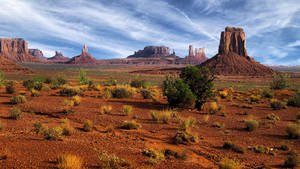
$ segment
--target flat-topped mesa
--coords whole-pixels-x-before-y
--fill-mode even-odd
[[[0,38],[0,55],[4,57],[9,60],[11,60],[15,62],[37,62],[37,59],[30,55],[28,51],[28,44],[24,39],[20,38]]]
[[[245,34],[242,28],[234,27],[226,27],[225,30],[221,34],[219,49],[219,54],[223,54],[227,55],[231,52],[233,52],[241,56],[248,56],[247,54],[246,43]]]
[[[170,56],[170,49],[169,47],[161,46],[147,46],[142,50],[137,51],[132,55],[128,56],[128,58],[157,58],[166,57]]]
[[[28,50],[29,54],[30,54],[36,58],[37,59],[41,61],[46,61],[47,59],[43,54],[43,52],[41,50],[37,49],[30,49]]]

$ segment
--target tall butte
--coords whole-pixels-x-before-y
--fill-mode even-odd
[[[83,52],[79,55],[72,58],[68,61],[65,63],[70,64],[75,64],[82,65],[80,64],[86,65],[90,65],[97,64],[98,61],[92,56],[88,52],[88,47],[84,44],[82,51]]]
[[[209,68],[211,72],[217,75],[242,76],[265,76],[270,75],[275,72],[270,68],[263,65],[257,62],[247,54],[245,33],[242,28],[232,27],[226,27],[225,30],[221,33],[221,37],[219,47],[218,54],[198,66],[199,67],[205,66]]]

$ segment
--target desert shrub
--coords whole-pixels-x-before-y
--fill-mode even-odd
[[[75,130],[71,125],[69,120],[68,119],[64,119],[62,124],[61,127],[63,131],[63,133],[62,134],[66,136],[68,136],[72,135],[75,131]]]
[[[150,90],[146,89],[142,89],[140,92],[143,98],[146,99],[153,99],[153,94]]]
[[[62,113],[67,114],[74,112],[73,111],[74,101],[72,100],[64,100],[62,104]]]
[[[187,108],[193,106],[195,102],[196,97],[195,96],[190,89],[188,85],[183,82],[183,80],[172,78],[171,78],[167,76],[165,81],[163,83],[163,95],[166,96],[169,104],[174,107],[180,107]]]
[[[242,155],[245,151],[244,148],[238,146],[233,142],[229,140],[226,140],[223,145],[223,148],[229,150],[231,150],[238,153],[242,153]]]
[[[297,154],[291,154],[293,155],[289,155],[284,162],[284,167],[291,168],[296,168],[298,165],[299,167],[300,161]]]
[[[16,120],[20,119],[21,117],[22,119],[23,114],[22,110],[16,107],[14,107],[9,110],[10,118]]]
[[[102,152],[98,153],[98,159],[102,168],[111,169],[117,169],[123,167],[130,165],[129,164],[125,162],[126,161],[122,158],[120,158],[114,154],[109,154],[107,151],[103,150]]]
[[[126,105],[124,105],[123,108],[123,114],[126,116],[130,115],[132,112],[132,106]]]
[[[89,120],[88,120],[84,122],[83,129],[84,131],[88,132],[92,130],[94,126],[93,122]]]
[[[273,110],[279,110],[285,108],[286,108],[286,103],[278,100],[276,99],[271,99],[270,104]]]
[[[263,145],[255,145],[257,146],[249,147],[248,148],[248,149],[253,151],[257,153],[267,154],[271,154],[273,155],[275,154],[274,149],[267,147]]]
[[[280,119],[281,118],[273,113],[266,116],[268,117],[266,117],[268,120],[279,121]]]
[[[111,93],[113,98],[127,98],[131,97],[133,93],[131,91],[124,87],[117,87],[113,89],[112,88]]]
[[[56,75],[55,80],[56,80],[58,85],[63,85],[67,83],[66,76],[62,73],[58,73],[60,74]]]
[[[227,158],[223,158],[219,163],[219,169],[241,169],[243,168],[243,164],[242,166],[241,164],[237,162]]]
[[[5,127],[5,122],[4,124],[1,120],[0,123],[0,131],[2,131]]]
[[[112,94],[110,89],[108,88],[103,89],[105,90],[100,90],[100,97],[106,99],[108,99],[112,97]]]
[[[290,77],[288,74],[278,74],[274,73],[273,76],[273,80],[270,85],[270,88],[273,89],[284,89],[288,87],[289,87],[289,83]]]
[[[288,104],[287,102],[288,106],[300,107],[300,92],[295,92],[293,96],[288,99]]]
[[[225,125],[224,123],[214,122],[212,125],[212,127],[218,128],[222,128],[226,126]]]
[[[57,157],[57,168],[60,169],[82,169],[82,167],[83,163],[81,158],[75,155],[69,154],[62,154]]]
[[[3,71],[0,69],[0,86],[1,88],[4,83],[5,79],[5,77]]]
[[[27,101],[26,97],[22,95],[15,95],[17,96],[13,96],[10,100],[11,103],[13,104],[26,103]]]
[[[112,110],[112,106],[108,105],[109,106],[104,106],[104,105],[100,107],[100,111],[99,112],[101,115],[106,114],[111,114]]]
[[[196,123],[196,119],[192,117],[188,117],[188,118],[182,120],[180,124],[180,130],[185,131],[190,131],[190,129],[194,127]]]
[[[112,77],[110,77],[110,79],[106,81],[104,85],[107,86],[116,86],[117,84],[117,80]]]
[[[81,101],[81,98],[80,97],[76,95],[77,96],[73,96],[72,98],[72,102],[73,101],[75,106],[79,105]]]
[[[196,102],[195,106],[198,110],[202,109],[204,104],[207,100],[208,98],[212,96],[212,89],[214,85],[213,80],[214,82],[214,76],[210,73],[209,69],[204,66],[199,69],[197,67],[193,66],[188,66],[183,69],[183,70],[180,75],[180,77],[183,81],[183,82],[189,86],[189,88],[196,97]]]
[[[168,123],[169,119],[177,113],[171,110],[162,110],[164,111],[155,112],[151,112],[151,116],[153,121],[162,121],[164,123]]]
[[[262,94],[263,97],[266,98],[273,98],[274,96],[274,94],[267,90],[264,90]]]
[[[184,151],[181,153],[179,153],[173,150],[169,149],[165,149],[164,152],[164,156],[167,157],[174,157],[178,159],[186,160],[187,159],[187,155],[185,151]]]
[[[50,128],[43,133],[44,134],[44,138],[48,140],[57,140],[61,137],[63,133],[63,129],[60,127],[52,127],[54,128]]]
[[[143,154],[153,159],[163,160],[164,158],[164,153],[159,151],[152,148],[148,149],[146,149],[142,150],[142,154]]]
[[[192,142],[198,142],[198,135],[195,133],[190,132],[192,131],[184,131],[178,130],[175,136],[172,138],[173,142],[173,143],[178,144],[184,144]]]
[[[212,102],[210,103],[209,112],[210,114],[214,114],[218,112],[221,108],[222,107],[218,106],[216,102]]]
[[[30,93],[31,91],[31,94],[32,97],[38,97],[43,95],[41,93],[36,91],[35,89],[31,89]]]
[[[72,96],[80,95],[82,94],[82,90],[80,88],[76,87],[72,87],[66,86],[67,87],[63,87],[59,92],[61,96],[74,97]]]
[[[137,129],[141,128],[141,124],[138,123],[134,120],[130,120],[132,121],[124,121],[122,126],[120,127],[123,129],[130,129],[128,130],[133,129]]]
[[[41,122],[35,122],[33,125],[35,130],[37,134],[42,134],[48,130],[48,126],[47,126]]]
[[[286,129],[287,134],[288,132],[288,137],[294,139],[300,138],[300,124],[295,123],[293,124],[292,122],[290,125],[289,123]]]
[[[32,89],[39,90],[40,91],[43,87],[43,83],[38,81],[36,82],[34,82],[34,88]]]
[[[219,94],[221,97],[222,98],[226,98],[228,96],[228,92],[224,90],[225,91],[220,91]]]
[[[245,121],[246,129],[246,130],[251,131],[253,131],[259,127],[259,122],[255,121],[257,120],[251,119],[246,119],[248,120],[243,120]]]
[[[34,88],[34,83],[36,83],[32,80],[30,79],[28,80],[24,80],[23,82],[23,86],[29,90]]]
[[[8,81],[6,84],[6,93],[11,94],[15,93],[15,91],[14,82],[12,81]]]
[[[262,96],[256,95],[251,95],[250,98],[250,103],[258,103],[261,97]]]
[[[78,77],[79,79],[79,84],[83,85],[87,85],[89,82],[89,80],[86,75],[86,71],[81,69],[80,68]]]
[[[131,81],[130,85],[131,87],[140,88],[151,88],[151,83],[149,81],[145,80],[133,79],[135,80]]]

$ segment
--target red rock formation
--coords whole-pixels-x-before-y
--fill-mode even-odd
[[[221,32],[221,38],[219,48],[219,53],[212,58],[203,63],[198,66],[200,67],[205,66],[209,68],[211,72],[217,75],[229,75],[236,76],[234,75],[249,76],[263,76],[270,75],[275,72],[268,67],[265,66],[257,62],[252,58],[247,55],[246,44],[245,34],[242,28],[226,27],[225,32]]]
[[[47,58],[44,56],[42,51],[38,49],[30,49],[28,50],[29,54],[30,54],[40,61],[45,62],[43,61],[47,61]]]
[[[18,64],[13,62],[13,61],[7,59],[3,57],[0,57],[0,69],[6,73],[13,73],[24,74],[28,74],[33,73],[33,71]]]
[[[168,47],[162,46],[147,46],[142,50],[140,50],[136,52],[132,55],[131,55],[126,58],[159,58],[166,57],[170,56],[170,49]]]
[[[187,56],[193,57],[194,56],[193,45],[189,45],[189,55]]]
[[[195,55],[193,52],[193,46],[191,45],[189,45],[189,55],[184,58],[185,59],[181,59],[178,61],[181,65],[182,64],[197,65],[202,63],[208,59],[205,54],[205,48],[195,48]]]
[[[62,63],[66,62],[70,60],[71,59],[66,57],[61,53],[63,52],[60,52],[56,51],[55,54],[56,55],[50,58],[48,58],[48,61],[58,63]]]
[[[38,62],[38,60],[33,57],[33,56],[29,54],[28,50],[28,46],[27,42],[23,39],[17,38],[19,39],[12,39],[4,38],[0,38],[0,56],[1,56],[9,60],[11,60],[15,62]]]
[[[82,52],[82,54],[74,57],[70,59],[70,60],[65,63],[69,64],[86,65],[93,65],[98,63],[98,61],[92,56],[88,53],[88,49],[86,45],[84,45]]]

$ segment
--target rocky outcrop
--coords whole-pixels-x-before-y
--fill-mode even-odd
[[[54,56],[50,58],[48,58],[48,61],[57,62],[66,62],[71,59],[66,57],[65,57],[62,52],[60,52],[56,51]]]
[[[181,65],[182,64],[197,65],[202,63],[208,59],[205,54],[205,48],[195,48],[195,52],[194,54],[194,49],[192,45],[189,45],[189,55],[184,58],[185,59],[181,59],[178,61]]]
[[[248,56],[247,54],[246,43],[245,34],[242,28],[231,27],[227,27],[224,29],[226,30],[221,33],[221,37],[219,47],[219,54],[223,54],[228,55],[228,53],[232,52],[237,54],[241,56]]]
[[[205,66],[209,68],[212,73],[218,75],[227,75],[234,76],[238,75],[243,76],[266,76],[270,75],[275,72],[270,68],[263,65],[257,62],[252,58],[247,55],[245,34],[242,28],[226,27],[225,31],[221,33],[221,38],[219,48],[219,53],[210,59],[203,63],[198,66],[200,67]]]
[[[187,56],[193,57],[194,56],[194,52],[193,45],[189,45],[189,55]]]
[[[37,59],[43,62],[47,60],[48,59],[44,56],[42,51],[38,49],[30,49],[28,50],[29,54],[31,54],[33,56]]]
[[[65,63],[68,64],[85,65],[94,65],[98,63],[98,61],[92,56],[88,53],[88,49],[86,45],[84,45],[81,55],[76,56],[72,58],[68,61]]]
[[[25,74],[29,74],[34,72],[28,68],[26,68],[14,62],[3,57],[0,57],[0,69],[6,73],[12,73]]]
[[[140,50],[136,52],[132,55],[131,55],[126,58],[159,58],[166,57],[170,56],[170,49],[168,47],[162,46],[147,46],[142,50]]]
[[[0,38],[0,56],[1,56],[9,60],[16,62],[38,62],[38,60],[36,58],[29,54],[28,49],[28,45],[26,41],[24,39],[18,38],[8,39],[10,38]]]

